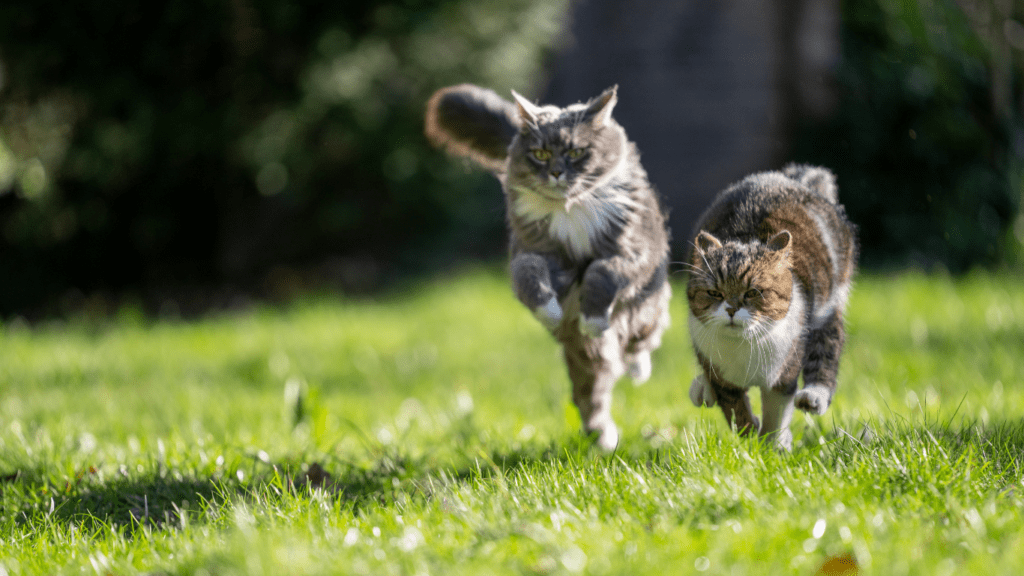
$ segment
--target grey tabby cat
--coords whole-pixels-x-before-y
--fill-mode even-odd
[[[843,316],[857,257],[856,232],[839,203],[834,175],[825,168],[791,164],[783,170],[755,174],[721,192],[701,218],[692,253],[687,295],[690,310],[689,330],[702,371],[691,383],[690,397],[696,406],[720,404],[728,422],[744,435],[756,431],[788,450],[793,439],[789,427],[794,407],[821,416],[830,405],[835,388],[840,355],[845,338]],[[746,390],[755,386],[761,389],[762,421],[753,416]],[[802,371],[804,388],[797,391],[797,380]]]
[[[639,161],[637,149],[611,114],[617,100],[615,86],[588,102],[564,107],[534,105],[513,91],[514,105],[490,90],[471,85],[461,85],[438,90],[427,105],[426,134],[435,145],[447,148],[451,153],[469,158],[496,174],[505,192],[510,233],[511,277],[515,295],[561,343],[572,384],[572,396],[586,432],[596,434],[599,447],[612,451],[620,435],[611,415],[612,388],[627,370],[636,382],[645,381],[651,374],[650,352],[660,346],[662,333],[669,324],[668,303],[672,292],[667,282],[668,238],[662,207]]]

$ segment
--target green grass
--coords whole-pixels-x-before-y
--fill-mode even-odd
[[[695,367],[686,332],[681,286],[673,303],[674,326],[656,356],[654,378],[642,388],[620,382],[613,411],[623,431],[620,449],[610,457],[594,452],[581,436],[556,346],[513,297],[501,273],[485,269],[442,279],[376,300],[312,299],[285,308],[219,315],[199,322],[151,322],[128,310],[115,320],[29,326],[16,322],[0,326],[0,575],[73,573],[228,574],[815,574],[828,559],[851,557],[862,574],[1024,574],[1024,289],[1019,278],[978,275],[960,279],[914,275],[860,278],[848,314],[849,337],[835,403],[824,418],[796,417],[793,454],[783,454],[730,433],[717,409],[696,409],[686,395]],[[331,475],[318,489],[306,480],[306,470],[315,462]]]

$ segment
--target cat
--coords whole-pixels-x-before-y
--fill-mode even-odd
[[[560,343],[572,385],[572,398],[580,414],[584,432],[595,435],[597,445],[608,452],[616,448],[620,434],[611,414],[612,388],[626,372],[639,384],[651,376],[651,352],[660,346],[662,334],[669,324],[669,233],[659,198],[639,161],[638,149],[611,115],[617,100],[617,85],[586,102],[563,107],[535,105],[512,90],[514,104],[486,88],[465,84],[438,90],[427,103],[425,135],[436,146],[473,161],[498,177],[505,194],[509,241],[511,283],[516,296]]]
[[[689,395],[695,406],[720,406],[729,424],[744,435],[756,432],[772,439],[778,448],[791,449],[793,435],[789,429],[794,407],[822,416],[830,405],[835,390],[839,361],[845,338],[843,318],[858,254],[856,231],[839,202],[835,177],[828,169],[792,163],[781,170],[752,174],[719,194],[699,219],[690,258],[687,291],[690,336],[702,371],[692,380]],[[755,386],[761,389],[762,422],[753,415],[746,391]],[[797,391],[797,380],[802,371],[805,386]]]

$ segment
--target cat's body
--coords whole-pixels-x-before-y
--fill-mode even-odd
[[[586,432],[597,434],[597,444],[608,451],[617,445],[618,431],[610,412],[613,385],[627,370],[636,381],[646,380],[651,371],[650,352],[657,348],[669,322],[668,304],[672,292],[667,282],[668,236],[660,203],[643,170],[636,147],[610,115],[617,99],[614,87],[586,103],[563,108],[534,105],[513,92],[515,105],[482,88],[465,84],[438,91],[427,106],[427,137],[455,154],[470,158],[497,175],[505,191],[510,237],[510,268],[514,293],[562,344],[575,400]]]
[[[792,437],[788,429],[794,406],[814,414],[823,414],[832,401],[844,338],[843,315],[855,268],[857,253],[856,232],[839,203],[833,174],[824,168],[789,164],[783,171],[754,174],[720,193],[700,219],[692,253],[687,295],[690,310],[689,330],[702,372],[691,383],[690,396],[695,405],[720,405],[729,423],[742,433],[773,435],[778,446],[789,449]],[[762,422],[753,415],[746,391],[755,386],[762,392]],[[803,372],[804,388],[797,391],[797,380]]]

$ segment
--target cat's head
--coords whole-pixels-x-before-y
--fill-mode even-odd
[[[550,105],[542,106],[535,105],[512,91],[520,119],[520,130],[509,149],[508,182],[511,186],[540,194],[551,200],[567,200],[584,193],[617,167],[627,150],[624,130],[610,117],[617,100],[617,87],[612,87],[587,102],[562,108]]]
[[[688,302],[692,313],[703,325],[716,328],[727,334],[748,337],[755,335],[785,317],[790,305],[792,295],[791,252],[792,235],[787,231],[781,231],[763,242],[757,239],[748,242],[733,240],[722,241],[706,231],[700,231],[694,242],[695,247],[687,290]]]

